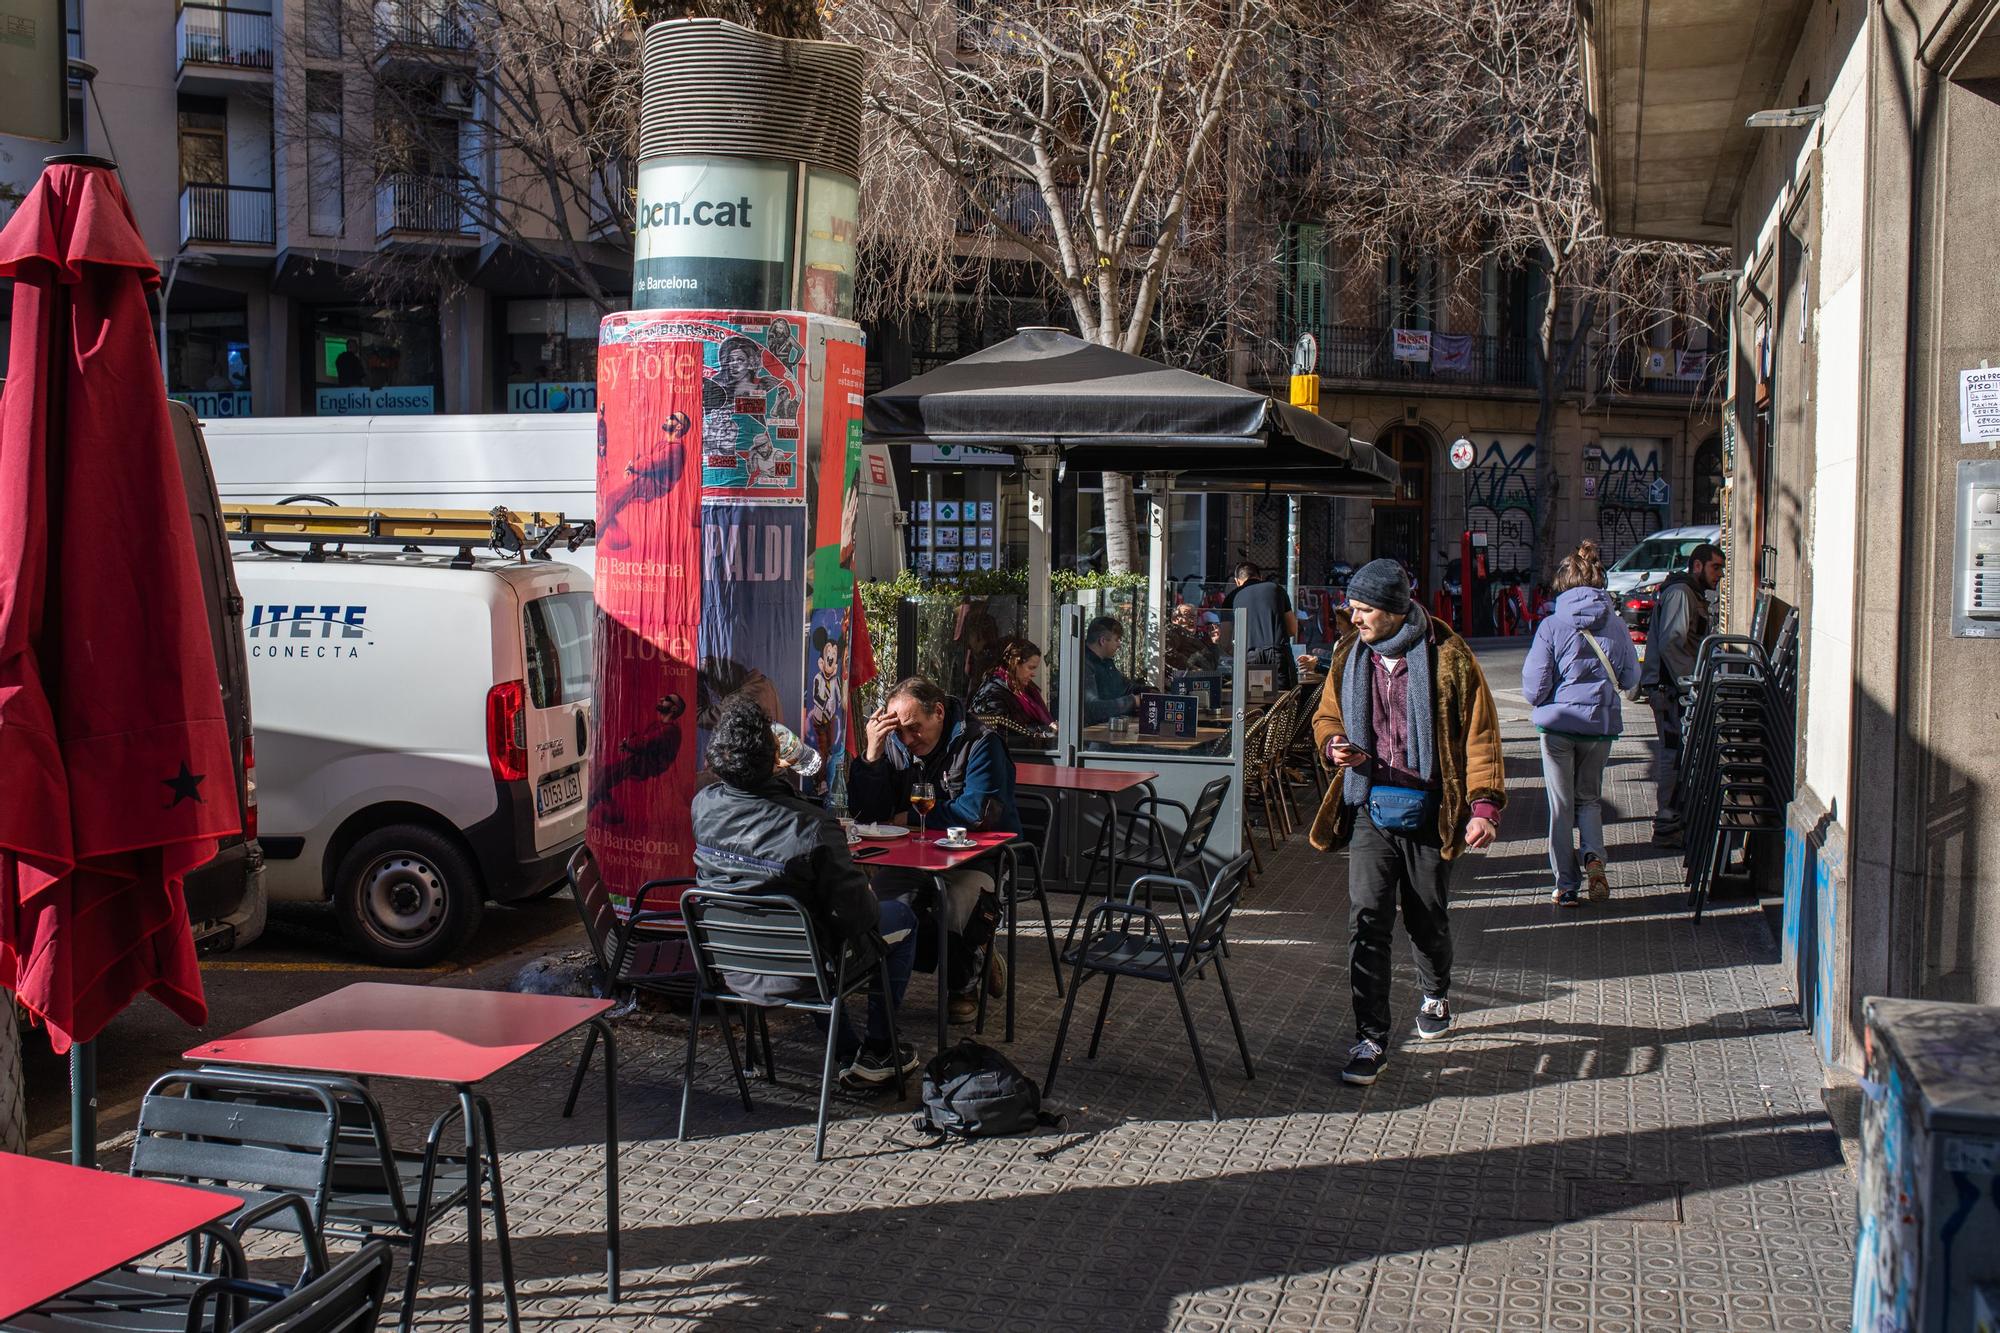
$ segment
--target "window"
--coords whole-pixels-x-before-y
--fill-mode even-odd
[[[1293,224],[1287,231],[1286,328],[1295,334],[1301,331],[1316,331],[1329,322],[1325,228],[1319,224]]]
[[[336,57],[342,53],[342,0],[308,0],[305,18],[305,35],[308,53],[315,56]]]
[[[179,132],[180,186],[229,184],[226,102],[215,98],[182,97],[179,104]]]
[[[1438,266],[1434,258],[1406,251],[1402,246],[1393,247],[1384,262],[1384,323],[1386,327],[1419,330],[1436,329],[1438,274]]]
[[[570,592],[535,598],[524,606],[527,690],[533,707],[544,708],[590,699],[593,685],[595,603],[591,593]]]
[[[428,414],[436,411],[440,374],[439,327],[436,306],[404,306],[384,307],[332,306],[313,309],[308,320],[307,371],[314,392],[313,411],[320,415]]]
[[[594,411],[598,336],[601,313],[591,299],[559,298],[507,301],[502,352],[505,363],[506,410],[513,412]],[[630,299],[622,295],[611,297],[614,309],[623,309]]]
[[[340,75],[310,70],[306,75],[308,231],[315,236],[340,236],[344,229],[344,174],[342,150],[342,81]]]

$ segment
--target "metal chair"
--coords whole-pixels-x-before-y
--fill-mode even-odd
[[[143,1097],[129,1171],[133,1176],[225,1191],[243,1199],[238,1210],[190,1238],[185,1268],[125,1264],[9,1321],[7,1328],[34,1331],[66,1329],[168,1330],[226,1328],[241,1305],[219,1308],[214,1324],[197,1320],[199,1295],[217,1280],[232,1280],[246,1293],[274,1301],[321,1276],[328,1268],[321,1232],[331,1196],[337,1137],[337,1109],[325,1094],[301,1095],[285,1080],[256,1073],[179,1070],[156,1079]],[[252,1228],[298,1234],[304,1254],[297,1285],[249,1281],[241,1250],[242,1236]],[[244,1099],[270,1095],[285,1099],[286,1105],[247,1105]]]
[[[1097,862],[1115,857],[1115,864],[1141,872],[1185,878],[1206,878],[1205,856],[1216,822],[1227,800],[1230,778],[1224,775],[1206,784],[1190,807],[1170,798],[1148,795],[1136,799],[1133,810],[1119,811],[1115,845],[1102,840],[1084,856],[1093,866],[1087,883],[1095,883]],[[1086,895],[1080,895],[1063,946],[1068,949],[1084,916]],[[1182,817],[1179,837],[1172,837],[1161,815],[1162,809],[1173,809]],[[1117,888],[1110,884],[1102,900],[1110,901]]]
[[[375,1241],[342,1260],[318,1278],[233,1325],[234,1333],[364,1333],[377,1327],[384,1305],[394,1252],[385,1242]],[[213,1298],[219,1310],[225,1296],[260,1297],[254,1285],[223,1278],[205,1285],[191,1308],[191,1321],[203,1318],[202,1306]]]
[[[692,888],[682,896],[682,908],[696,963],[696,1007],[690,1022],[686,1052],[682,1104],[677,1139],[685,1139],[698,1048],[700,1003],[704,998],[757,1011],[780,1008],[825,1015],[828,1028],[820,1088],[814,1144],[815,1161],[824,1160],[825,1130],[841,1020],[847,998],[878,980],[885,998],[891,995],[886,957],[870,970],[853,966],[852,951],[843,947],[837,960],[828,958],[809,912],[794,898],[782,895],[733,894]],[[811,983],[809,997],[772,1001],[734,995],[721,974],[728,972]],[[893,1005],[888,1006],[891,1050],[900,1052]],[[734,1039],[725,1014],[717,1012],[735,1064]],[[752,1108],[739,1066],[736,1077],[746,1110]],[[904,1079],[899,1067],[897,1083],[899,1098],[904,1092]]]
[[[385,1116],[367,1084],[351,1077],[296,1071],[258,1074],[263,1087],[238,1099],[263,1109],[296,1105],[302,1100],[328,1099],[336,1109],[339,1131],[322,1228],[325,1235],[364,1241],[383,1240],[410,1247],[399,1324],[404,1333],[411,1328],[430,1227],[454,1211],[468,1206],[468,1191],[478,1189],[478,1206],[493,1214],[508,1327],[519,1330],[519,1310],[491,1106],[485,1097],[466,1091],[433,1120],[421,1152],[393,1149]],[[468,1114],[468,1105],[479,1115],[478,1140],[486,1146],[474,1170],[465,1152],[447,1153],[442,1148],[445,1129]],[[468,1228],[468,1246],[482,1243]]]
[[[1124,903],[1102,903],[1091,909],[1082,943],[1065,955],[1073,964],[1071,986],[1051,1058],[1043,1095],[1051,1096],[1085,971],[1104,974],[1105,986],[1086,1059],[1095,1059],[1117,978],[1123,976],[1172,985],[1213,1120],[1219,1121],[1219,1109],[1186,996],[1185,984],[1212,966],[1223,994],[1247,1078],[1255,1076],[1240,1017],[1223,967],[1227,928],[1243,887],[1250,858],[1246,852],[1219,869],[1205,892],[1186,879],[1163,875],[1143,876],[1130,887]],[[1172,888],[1182,929],[1182,938],[1176,942],[1162,916],[1150,907],[1153,888]],[[1147,891],[1147,906],[1139,907],[1134,900],[1142,887]],[[1192,919],[1188,913],[1191,898],[1197,912]]]
[[[1016,804],[1023,813],[1023,836],[1010,844],[1001,859],[997,888],[1006,934],[1006,964],[1004,1040],[1014,1041],[1017,979],[1016,952],[1018,913],[1021,906],[1032,901],[1040,906],[1057,995],[1063,995],[1060,957],[1053,935],[1052,910],[1043,877],[1044,851],[1057,834],[1056,807],[1051,799],[1038,793],[1016,792]],[[987,1008],[987,987],[979,987],[979,1006],[974,1033],[983,1034]],[[1032,872],[1032,881],[1020,871],[1024,860]],[[1029,812],[1042,815],[1039,825]]]
[[[693,879],[661,879],[644,883],[633,897],[630,915],[620,918],[590,847],[581,845],[568,861],[565,874],[594,958],[612,990],[644,991],[681,998],[695,994],[693,962],[682,914],[678,907],[647,910],[646,904],[653,896],[694,887]],[[571,1117],[600,1034],[593,1027],[587,1034],[562,1115]]]

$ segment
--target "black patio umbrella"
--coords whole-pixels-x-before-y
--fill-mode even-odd
[[[1055,448],[1072,468],[1135,473],[1160,471],[1186,474],[1203,489],[1286,489],[1321,494],[1388,495],[1400,475],[1394,461],[1327,420],[1263,394],[1085,341],[1057,328],[1027,328],[1012,338],[867,397],[863,428],[869,442],[904,445],[922,443],[1008,449]]]

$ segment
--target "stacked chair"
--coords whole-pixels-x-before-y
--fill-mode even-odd
[[[1797,612],[1788,614],[1769,650],[1756,636],[1711,635],[1701,643],[1693,676],[1682,682],[1683,738],[1680,759],[1680,787],[1687,825],[1683,869],[1694,917],[1699,922],[1716,879],[1752,834],[1782,832],[1794,788],[1797,691]]]

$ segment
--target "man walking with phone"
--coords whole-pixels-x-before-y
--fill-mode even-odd
[[[1348,850],[1351,980],[1357,1037],[1340,1076],[1347,1084],[1372,1085],[1387,1059],[1390,1023],[1390,944],[1400,906],[1424,992],[1415,1023],[1418,1037],[1439,1038],[1450,1030],[1451,939],[1446,913],[1451,871],[1461,851],[1492,845],[1506,797],[1498,713],[1482,672],[1465,640],[1414,602],[1407,576],[1395,560],[1377,559],[1356,572],[1346,589],[1356,632],[1336,646],[1314,720],[1315,742],[1344,775],[1326,792],[1309,839],[1318,851]]]

